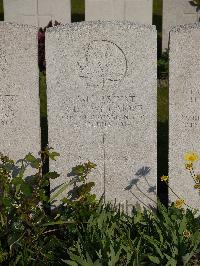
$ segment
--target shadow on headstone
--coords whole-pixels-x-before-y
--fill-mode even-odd
[[[191,6],[197,7],[196,8],[196,12],[199,12],[200,10],[200,1],[196,0],[198,1],[190,0],[189,2]]]
[[[134,189],[135,189],[140,192],[140,193],[143,197],[147,198],[154,203],[156,202],[147,194],[154,193],[152,194],[156,195],[156,186],[152,186],[148,181],[147,176],[151,171],[151,168],[146,166],[145,166],[141,168],[135,173],[135,176],[137,176],[130,181],[128,186],[124,188],[124,190],[129,191],[138,201],[140,203],[144,206],[148,208],[152,208],[151,204],[147,204],[139,197],[131,190]],[[144,179],[148,187],[148,189],[147,191],[143,191],[143,189],[139,183],[141,179]],[[143,182],[144,184],[144,181]]]
[[[200,10],[200,1],[199,0],[195,1],[194,0],[190,0],[189,2],[191,6],[197,7],[196,8],[196,9],[197,14]],[[200,17],[198,21],[200,22]]]

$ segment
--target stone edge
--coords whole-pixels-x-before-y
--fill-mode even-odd
[[[179,25],[172,28],[171,27],[170,34],[172,33],[174,34],[188,32],[192,30],[198,30],[196,29],[200,30],[200,23],[198,22],[194,23],[192,23],[183,25]]]
[[[31,30],[35,30],[37,31],[40,29],[38,28],[37,27],[25,24],[20,24],[12,22],[2,21],[0,21],[0,27],[5,26],[11,26],[17,28],[23,28],[21,29],[27,28]]]
[[[71,30],[74,29],[88,27],[88,28],[95,27],[99,27],[101,28],[111,26],[118,26],[122,28],[123,29],[142,29],[149,30],[153,32],[156,32],[156,27],[155,25],[145,24],[134,23],[129,21],[103,21],[97,20],[99,21],[87,21],[79,22],[69,23],[62,25],[55,26],[50,28],[46,28],[48,33],[55,32],[63,31],[71,29]]]

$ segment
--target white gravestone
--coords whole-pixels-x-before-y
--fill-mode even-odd
[[[37,29],[32,27],[16,25],[8,23],[0,22],[0,82],[1,86],[0,91],[0,123],[1,127],[0,134],[1,139],[0,150],[3,154],[8,155],[14,159],[20,159],[30,152],[33,152],[36,156],[40,150],[40,116],[39,93],[38,53],[37,40]]]
[[[53,0],[4,0],[4,20],[10,22],[15,22],[15,23],[31,25],[39,27],[45,27],[52,19],[53,23],[56,20],[63,24],[71,22],[71,4],[70,0],[61,0],[57,1]]]
[[[185,169],[184,155],[188,152],[196,152],[200,154],[200,136],[199,132],[200,126],[200,110],[199,112],[200,97],[200,28],[198,24],[191,24],[173,29],[170,34],[170,64],[169,68],[170,74],[169,87],[169,166],[170,186],[179,197],[185,199],[187,204],[195,208],[200,208],[198,190],[194,188],[195,183],[187,169]],[[170,198],[172,201],[176,200],[176,196],[170,191]],[[200,173],[200,163],[197,163],[195,171]]]
[[[85,17],[86,21],[101,20],[106,20],[131,21],[137,23],[148,24],[152,24],[153,2],[152,0],[85,0]]]
[[[169,32],[174,26],[181,25],[198,22],[200,17],[200,14],[198,9],[197,6],[191,4],[192,0],[163,0],[163,12],[162,41],[162,50],[164,51],[168,48],[169,36]]]
[[[104,194],[106,201],[116,201],[122,203],[124,210],[130,209],[136,203],[147,205],[154,205],[156,200],[156,180],[157,170],[156,141],[157,137],[156,130],[157,121],[156,108],[156,33],[154,26],[140,26],[132,23],[92,22],[82,22],[68,25],[64,27],[57,27],[48,29],[46,37],[48,117],[49,133],[49,144],[62,155],[56,162],[51,162],[50,169],[61,173],[61,177],[51,183],[52,189],[70,179],[67,175],[71,168],[88,160],[98,165],[91,178],[96,184],[95,191],[99,197]]]

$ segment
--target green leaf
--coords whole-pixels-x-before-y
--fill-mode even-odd
[[[97,165],[96,164],[89,161],[88,163],[85,163],[85,166],[89,169],[95,169]]]
[[[149,255],[148,257],[150,260],[151,261],[156,264],[160,264],[160,261],[158,257],[153,256]]]
[[[146,236],[143,237],[155,248],[155,249],[160,256],[162,259],[163,257],[163,255],[161,250],[159,246],[160,243],[154,238],[146,235]]]
[[[180,225],[179,226],[179,230],[178,231],[181,236],[183,233],[187,228],[186,229],[187,223],[187,219],[185,215],[184,215],[182,220],[181,221]]]
[[[110,259],[108,263],[109,266],[110,266],[116,265],[117,261],[118,263],[119,261],[121,250],[121,246],[117,252],[116,254],[115,251],[112,245],[110,247],[110,252],[109,256],[110,254]]]
[[[55,199],[62,193],[66,190],[66,188],[71,184],[69,181],[68,183],[64,183],[58,191],[50,198],[49,202],[51,202]]]
[[[56,152],[49,152],[48,154],[50,159],[55,160],[57,159],[54,157],[60,156],[60,154]]]
[[[86,253],[86,257],[88,265],[92,265],[91,266],[93,265],[93,262],[89,254],[88,253],[87,251]]]
[[[12,203],[11,199],[9,198],[11,197],[4,197],[3,199],[3,203],[5,207],[9,207]]]
[[[184,266],[185,265],[187,265],[190,260],[195,254],[194,250],[192,250],[192,252],[186,254],[182,257],[183,259]]]
[[[23,179],[24,175],[25,169],[24,165],[22,165],[18,174],[16,178],[18,178]]]
[[[32,194],[32,189],[27,183],[23,182],[22,182],[21,186],[21,190],[25,196],[31,196]]]
[[[82,257],[76,255],[71,252],[69,252],[70,258],[71,259],[79,264],[79,265],[84,266],[93,266],[93,264],[91,265],[86,262],[84,258],[80,258]]]
[[[45,177],[43,178],[54,179],[55,179],[61,175],[59,174],[58,173],[54,171],[55,172],[49,172],[43,176]]]
[[[94,263],[93,266],[102,266],[102,265],[99,260],[98,258]]]
[[[192,236],[191,238],[193,245],[198,244],[200,244],[200,231],[196,231]]]
[[[25,160],[30,163],[33,168],[39,169],[40,165],[40,160],[36,158],[30,153],[29,154],[25,156]]]
[[[77,263],[73,261],[65,260],[61,259],[62,261],[63,262],[68,265],[71,266],[78,266],[78,264]]]
[[[167,266],[177,266],[177,261],[173,258],[169,256],[169,255],[164,253],[165,257],[169,260],[168,261],[166,265]]]
[[[83,165],[79,165],[77,166],[73,168],[72,167],[72,172],[77,175],[81,175],[84,174],[85,170],[85,167]]]
[[[3,227],[5,224],[3,217],[3,216],[0,212],[0,220]]]
[[[73,224],[75,223],[75,221],[60,221],[62,220],[59,221],[46,223],[42,224],[41,227],[45,227],[55,225],[71,224]]]
[[[88,182],[90,183],[83,184],[77,189],[77,193],[80,195],[84,195],[90,192],[93,186],[94,188],[95,184],[94,182]]]

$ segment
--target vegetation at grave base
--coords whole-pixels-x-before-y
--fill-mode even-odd
[[[131,215],[126,214],[110,204],[105,204],[101,201],[97,201],[91,190],[94,184],[87,179],[92,170],[97,166],[90,162],[74,167],[66,176],[66,182],[58,188],[50,198],[46,194],[45,187],[49,184],[49,180],[57,178],[59,174],[55,172],[42,173],[42,167],[47,159],[55,160],[59,154],[48,148],[39,153],[38,159],[29,153],[26,157],[16,163],[4,155],[0,154],[0,265],[94,265],[194,265],[200,265],[200,216],[191,209],[184,210],[181,205],[172,205],[168,210],[159,203],[157,214],[147,209],[133,209]],[[56,198],[68,187],[68,191],[65,198],[61,199],[60,205],[56,207],[49,212],[45,212],[43,207],[50,203],[53,205]],[[28,170],[32,169],[32,175]],[[41,154],[43,159],[40,159]]]
[[[162,122],[163,123],[168,121],[168,88],[166,87],[158,87],[157,96],[157,104],[158,118],[158,122]]]
[[[38,154],[44,159],[36,158],[30,153],[16,163],[0,153],[0,263],[3,265],[8,263],[10,265],[47,265],[45,264],[56,262],[60,256],[64,259],[68,257],[65,256],[66,249],[70,246],[72,241],[76,235],[76,227],[87,218],[87,213],[91,212],[96,205],[95,195],[89,192],[94,184],[86,181],[87,176],[96,165],[89,162],[78,166],[72,169],[72,171],[64,184],[60,186],[50,200],[45,189],[49,184],[49,180],[57,178],[59,174],[55,172],[42,173],[42,168],[47,159],[55,160],[59,154],[48,148]],[[53,210],[51,214],[45,213],[44,209],[49,203],[53,203],[54,199],[69,186],[73,186],[73,188],[69,193],[68,197],[62,199],[62,204]],[[28,169],[32,169],[32,175],[28,170],[29,176],[25,175]],[[65,242],[66,247],[60,250]],[[67,202],[68,207],[64,208]],[[69,235],[70,229],[72,233]]]
[[[168,79],[168,73],[169,63],[169,59],[168,50],[164,51],[166,52],[163,52],[161,56],[158,60],[158,79]]]

